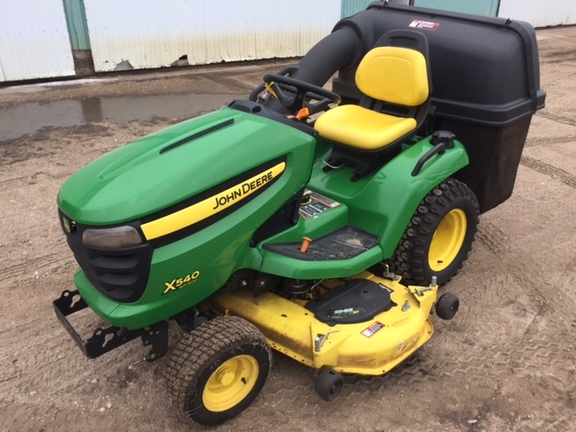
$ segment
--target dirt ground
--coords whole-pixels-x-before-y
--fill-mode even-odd
[[[461,297],[460,315],[452,322],[436,321],[435,337],[399,368],[377,379],[348,376],[342,394],[332,402],[322,401],[313,391],[314,371],[276,353],[272,374],[259,397],[243,414],[213,430],[220,431],[528,431],[573,431],[576,427],[576,301],[574,295],[576,283],[576,103],[576,26],[538,30],[541,63],[541,85],[547,92],[547,107],[535,114],[522,159],[513,196],[504,204],[482,216],[475,248],[462,272],[445,288]],[[266,72],[279,70],[278,64],[265,63],[242,66],[185,69],[168,73],[131,74],[77,82],[0,88],[0,413],[0,431],[199,431],[181,420],[169,401],[164,378],[167,357],[151,364],[140,361],[146,350],[136,341],[96,360],[86,360],[55,317],[51,303],[63,289],[71,289],[76,266],[57,221],[55,199],[61,185],[70,174],[103,153],[185,117],[211,110],[238,95],[246,95]],[[97,321],[88,313],[78,321],[87,329]]]

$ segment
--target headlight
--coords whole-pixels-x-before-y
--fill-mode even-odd
[[[125,248],[137,246],[142,244],[142,238],[136,229],[131,226],[120,226],[120,227],[97,229],[87,229],[83,232],[82,241],[84,246],[99,248]]]

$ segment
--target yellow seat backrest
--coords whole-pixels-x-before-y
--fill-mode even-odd
[[[391,46],[384,46],[372,49],[367,53],[358,66],[355,78],[358,87],[362,93],[373,99],[411,107],[415,107],[424,103],[428,98],[429,94],[428,77],[426,60],[423,54],[413,49]]]

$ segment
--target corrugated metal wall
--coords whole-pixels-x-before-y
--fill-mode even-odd
[[[569,25],[576,24],[576,0],[537,1],[515,0],[501,0],[499,15],[500,17],[511,18],[528,22],[536,27],[560,25]]]
[[[369,4],[373,2],[373,0],[341,0],[341,17],[348,17],[353,15],[361,11],[366,9]]]
[[[124,0],[120,2],[112,0],[30,0],[23,2],[0,0],[0,82],[75,75],[71,49],[88,50],[91,44],[96,71],[110,71],[120,68],[153,68],[170,65],[183,56],[188,58],[181,63],[200,64],[230,61],[299,56],[305,54],[316,42],[329,33],[341,16],[347,16],[365,8],[370,0],[222,0],[215,2],[196,0]],[[576,24],[576,2],[572,0],[554,0],[549,2],[518,0],[415,0],[416,5],[492,15],[499,9],[498,16],[527,21],[536,27],[563,24]],[[63,4],[68,12],[68,29]],[[391,0],[406,4],[408,0]]]
[[[0,0],[0,81],[20,80],[75,75],[74,66],[62,0],[29,0],[22,2]]]
[[[414,5],[423,7],[461,12],[484,15],[488,15],[514,19],[528,22],[535,27],[540,27],[560,25],[571,25],[576,24],[576,0],[531,1],[520,0],[414,0]]]
[[[186,55],[189,64],[198,64],[266,58],[300,56],[309,50],[316,42],[329,33],[340,17],[341,0],[222,0],[218,1],[176,0],[160,3],[155,0],[85,0],[86,14],[94,63],[96,71],[109,71],[120,68],[152,68],[170,65],[181,57]]]
[[[342,18],[349,17],[355,14],[364,10],[372,3],[374,3],[374,0],[341,0],[341,14]],[[410,1],[408,0],[388,0],[390,4],[409,5]]]
[[[497,16],[499,0],[465,0],[467,1],[459,0],[414,0],[414,6],[453,11],[458,12],[475,14],[480,15]]]
[[[90,50],[90,44],[86,20],[85,8],[83,0],[63,0],[71,44],[73,50]]]

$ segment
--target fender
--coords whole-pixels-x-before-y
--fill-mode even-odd
[[[422,199],[437,185],[467,165],[469,161],[465,148],[459,141],[454,140],[454,147],[432,157],[425,163],[417,175],[412,175],[414,169],[420,159],[433,148],[429,136],[416,142],[389,162],[373,175],[361,179],[354,183],[350,181],[351,171],[347,169],[336,170],[328,173],[322,173],[323,164],[320,162],[316,164],[309,187],[314,190],[346,205],[349,210],[349,223],[378,236],[382,254],[381,259],[387,259],[392,256],[404,231]]]
[[[464,147],[460,142],[455,141],[452,149],[447,150],[442,154],[437,154],[427,161],[417,175],[412,175],[414,167],[423,156],[433,148],[429,137],[422,140],[395,158],[382,168],[359,197],[360,212],[365,203],[370,203],[370,197],[379,196],[380,198],[376,204],[378,208],[379,218],[385,218],[386,224],[380,223],[378,229],[375,233],[379,236],[384,259],[391,258],[403,234],[419,204],[422,200],[433,188],[469,163],[468,156]],[[352,212],[351,222],[360,217],[359,213]],[[373,207],[364,209],[371,213],[375,211]]]

